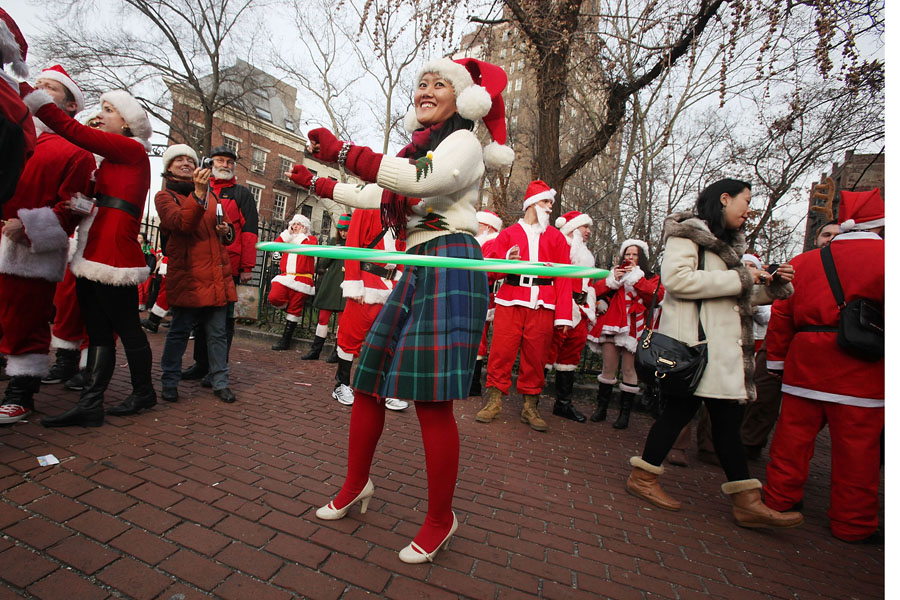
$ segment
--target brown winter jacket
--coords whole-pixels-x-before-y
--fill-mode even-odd
[[[216,235],[216,196],[210,193],[205,211],[192,194],[182,195],[165,188],[156,194],[155,203],[159,216],[162,233],[170,235],[165,248],[168,261],[166,285],[169,303],[173,306],[188,307],[201,307],[222,306],[237,299],[228,253],[225,246],[233,235],[233,226],[224,242]],[[222,221],[231,225],[226,215]]]

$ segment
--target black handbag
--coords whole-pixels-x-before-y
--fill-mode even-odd
[[[837,343],[844,351],[853,356],[871,362],[876,362],[884,359],[884,313],[883,306],[877,302],[868,298],[858,298],[846,303],[831,251],[830,246],[825,246],[820,252],[826,276],[840,311],[839,322],[837,329]],[[821,328],[825,330],[836,331],[832,328]]]
[[[653,330],[649,327],[645,328],[638,343],[635,358],[635,366],[639,379],[648,385],[658,385],[662,395],[681,397],[692,395],[699,384],[707,363],[707,342],[700,318],[700,309],[703,301],[698,299],[698,344],[691,346],[681,341]],[[651,323],[657,303],[658,292],[661,282],[660,278],[649,313]],[[703,270],[705,249],[700,248],[698,270]]]

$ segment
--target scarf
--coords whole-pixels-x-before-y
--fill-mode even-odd
[[[410,198],[384,189],[381,201],[381,216],[382,226],[386,229],[390,229],[396,240],[406,240],[406,223],[409,207],[418,203],[420,199]],[[409,159],[411,163],[415,163],[415,159],[424,156],[427,152],[432,133],[439,131],[445,123],[440,123],[430,127],[417,130],[412,134],[412,141],[397,153],[398,157]]]
[[[179,195],[188,196],[195,188],[193,181],[186,181],[181,179],[175,178],[170,175],[165,175],[165,189],[173,192]]]

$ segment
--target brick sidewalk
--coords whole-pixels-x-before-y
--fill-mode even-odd
[[[350,410],[330,398],[333,365],[301,361],[296,351],[275,353],[267,340],[238,338],[232,351],[232,383],[239,402],[226,406],[193,381],[181,384],[182,400],[133,417],[109,418],[103,428],[46,430],[36,420],[0,428],[0,600],[20,596],[52,599],[137,598],[175,600],[208,597],[242,600],[301,597],[331,599],[364,597],[509,599],[514,598],[884,598],[884,548],[839,543],[827,531],[829,447],[820,441],[806,493],[805,526],[782,532],[742,529],[733,524],[727,499],[720,493],[721,471],[695,461],[690,468],[668,468],[663,481],[667,490],[684,503],[681,512],[667,512],[639,502],[624,491],[628,457],[639,452],[651,422],[646,415],[636,415],[629,430],[617,431],[607,424],[578,424],[550,416],[549,401],[541,404],[551,431],[537,434],[518,421],[519,397],[506,402],[501,419],[487,426],[474,421],[480,398],[456,403],[461,440],[461,464],[454,508],[461,524],[449,547],[430,565],[403,565],[396,554],[417,533],[426,509],[424,458],[414,409],[389,415],[371,472],[377,490],[365,516],[355,507],[343,521],[319,522],[312,513],[335,494],[344,476]],[[45,386],[37,400],[42,411],[55,415],[78,398],[57,385]],[[121,349],[117,370],[106,403],[118,402],[130,389]],[[50,453],[61,459],[61,465],[40,468],[35,457]],[[149,336],[158,365],[163,333]],[[764,478],[764,461],[751,463],[753,475]],[[592,410],[586,399],[579,402],[584,412]]]

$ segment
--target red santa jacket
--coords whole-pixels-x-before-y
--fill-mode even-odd
[[[316,294],[313,280],[315,265],[314,257],[285,252],[283,252],[280,261],[280,274],[272,279],[273,283],[278,283],[295,291],[310,295]],[[284,231],[276,238],[275,242],[283,243],[317,245],[317,240],[315,236],[300,233],[296,235],[291,234],[289,229]]]
[[[384,304],[394,287],[394,280],[380,276],[381,269],[393,270],[397,265],[378,263],[362,263],[352,260],[344,260],[345,274],[341,287],[345,298],[363,298],[362,304]],[[357,209],[352,214],[346,242],[347,247],[367,248],[383,230],[379,209]],[[395,240],[389,229],[382,238],[373,248],[388,251],[404,251],[406,247],[405,240]],[[370,271],[373,267],[378,273]]]
[[[34,152],[36,140],[36,134],[29,110],[20,98],[19,85],[3,71],[0,75],[0,116],[9,122],[11,126],[21,128],[23,139],[22,155],[18,156],[4,156],[4,182],[8,181],[6,177],[11,175],[12,179],[5,183],[0,198],[0,205],[9,199],[14,192],[13,185],[18,185],[14,178],[21,176],[25,164],[30,158]]]
[[[599,316],[588,337],[591,342],[613,341],[617,345],[633,353],[637,348],[637,342],[645,326],[650,317],[647,313],[659,282],[659,274],[647,279],[640,268],[636,266],[620,280],[616,280],[611,269],[607,279],[595,281],[593,285],[597,298],[606,297],[609,306],[606,312]],[[663,299],[665,291],[660,285],[658,295],[658,302]],[[606,336],[613,339],[603,340],[600,336]]]
[[[147,278],[149,270],[137,237],[144,208],[150,185],[150,163],[144,145],[136,139],[91,128],[75,121],[50,101],[38,107],[35,115],[56,132],[77,146],[103,157],[103,161],[95,173],[94,197],[99,201],[90,215],[84,217],[79,226],[77,250],[69,266],[75,276],[113,285],[137,285]],[[122,202],[124,208],[99,205],[103,198],[112,198],[114,202]],[[58,215],[64,228],[74,216],[63,215],[60,211]]]
[[[69,236],[75,224],[64,204],[74,195],[88,193],[91,175],[96,167],[93,155],[40,126],[38,121],[39,132],[34,153],[25,166],[13,195],[3,206],[2,215],[4,219],[18,218],[22,220],[30,244],[13,242],[4,236],[0,236],[0,273],[57,281],[63,279],[68,258]]]
[[[235,229],[235,240],[227,246],[233,275],[252,271],[255,266],[257,253],[255,246],[258,240],[258,212],[255,199],[250,191],[245,187],[237,184],[233,176],[230,180],[210,179],[210,187],[219,199],[225,213]]]
[[[838,327],[839,310],[826,278],[819,249],[800,254],[790,262],[795,268],[794,293],[789,299],[774,301],[766,339],[768,369],[784,370],[782,390],[791,394],[806,398],[855,406],[874,407],[884,406],[885,386],[885,361],[869,362],[850,356],[837,346],[837,333],[801,331],[806,327]],[[885,244],[881,238],[870,232],[849,232],[835,237],[830,246],[846,302],[863,296],[884,304]]]
[[[491,322],[494,320],[496,302],[494,288],[494,282],[500,278],[501,274],[489,273],[489,304],[486,321]],[[475,237],[480,244],[482,249],[482,253],[485,258],[491,256],[495,242],[500,232],[496,233],[492,233],[483,237]]]
[[[520,259],[528,261],[550,262],[566,264],[570,263],[568,242],[559,230],[549,225],[543,233],[539,232],[537,225],[531,226],[521,221],[502,230],[494,242],[489,258],[498,258],[505,259],[513,246],[518,246]],[[513,285],[505,280],[496,294],[496,304],[506,306],[522,306],[534,309],[543,308],[554,310],[554,326],[573,326],[572,279],[563,277],[553,278],[553,285]]]

